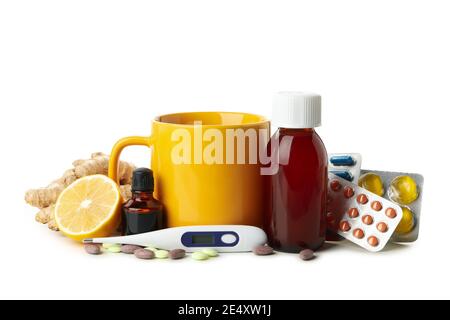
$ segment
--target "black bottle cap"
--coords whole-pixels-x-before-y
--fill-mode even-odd
[[[132,192],[136,191],[141,192],[150,192],[154,191],[154,180],[153,173],[150,169],[146,168],[138,168],[133,172],[132,185]]]

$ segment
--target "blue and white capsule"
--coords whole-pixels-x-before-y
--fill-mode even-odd
[[[350,155],[333,155],[335,156],[331,156],[329,160],[332,165],[337,166],[353,166],[357,163],[355,159]]]

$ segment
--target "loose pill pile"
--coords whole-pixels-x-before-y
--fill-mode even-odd
[[[329,175],[329,198],[327,220],[328,228],[336,232],[343,237],[370,251],[375,252],[381,251],[390,239],[402,219],[403,213],[400,206],[376,194],[369,192],[365,189],[332,174]]]
[[[169,251],[161,250],[151,247],[143,247],[135,245],[105,244],[102,245],[98,244],[85,244],[84,248],[87,253],[93,255],[98,255],[103,252],[116,253],[121,253],[129,255],[133,255],[137,258],[142,260],[163,259],[179,260],[186,257],[186,251],[183,249],[176,249]],[[205,261],[211,258],[219,257],[218,251],[210,248],[206,248],[195,252],[191,254],[191,259],[198,261]],[[254,247],[253,253],[258,256],[265,256],[272,255],[275,253],[273,248],[267,245]],[[299,256],[301,260],[308,261],[314,259],[315,255],[314,251],[307,249],[300,251]]]
[[[129,255],[133,254],[136,258],[144,260],[160,259],[163,260],[165,259],[178,260],[182,259],[186,257],[186,251],[183,249],[175,249],[170,251],[157,249],[152,247],[146,247],[144,248],[140,246],[134,245],[106,244],[101,245],[99,244],[85,244],[84,248],[87,253],[93,255],[98,255],[103,252],[114,253],[121,253]],[[219,254],[215,249],[205,249],[193,253],[191,256],[194,260],[203,261],[213,257],[217,257]]]
[[[421,213],[422,194],[424,179],[421,174],[382,171],[368,170],[363,170],[358,182],[359,186],[376,194],[401,206],[402,213],[402,218],[393,235],[391,241],[398,242],[413,242],[418,239]]]

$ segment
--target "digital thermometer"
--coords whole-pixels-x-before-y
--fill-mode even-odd
[[[241,225],[215,225],[213,226],[191,226],[171,228],[140,234],[129,236],[101,238],[85,239],[84,243],[128,244],[147,247],[148,246],[164,250],[183,249],[189,252],[207,248],[212,248],[220,252],[250,252],[257,246],[266,244],[267,240],[267,236],[263,230],[257,227]]]

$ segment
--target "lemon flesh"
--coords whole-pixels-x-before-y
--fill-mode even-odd
[[[70,238],[77,241],[81,241],[86,238],[101,237],[107,237],[114,233],[120,224],[120,207],[122,200],[118,186],[114,181],[103,175],[94,175],[79,179],[65,189],[59,197],[55,207],[55,220],[61,232]]]

